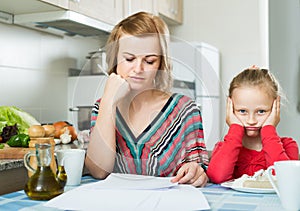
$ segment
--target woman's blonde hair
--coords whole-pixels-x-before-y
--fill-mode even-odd
[[[117,65],[117,56],[119,48],[119,41],[123,34],[135,36],[150,36],[157,35],[159,39],[162,54],[161,57],[161,63],[155,79],[155,88],[165,91],[170,92],[172,85],[172,79],[168,48],[169,44],[169,31],[167,26],[165,22],[159,17],[146,12],[139,12],[128,17],[117,24],[113,29],[107,41],[106,50],[107,54],[106,59],[108,67],[108,74],[116,73]]]
[[[280,89],[281,89],[279,83],[269,70],[265,69],[255,68],[248,68],[243,71],[233,78],[233,79],[230,84],[229,91],[229,97],[232,97],[233,90],[240,87],[245,86],[259,86],[262,88],[264,88],[267,93],[275,99],[277,96],[281,96]]]

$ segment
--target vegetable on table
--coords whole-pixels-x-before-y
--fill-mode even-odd
[[[28,135],[32,138],[44,137],[45,135],[45,131],[44,127],[43,127],[40,125],[33,125],[29,127],[28,131]]]
[[[2,140],[4,143],[8,141],[10,138],[11,137],[19,133],[18,130],[17,124],[15,124],[10,126],[6,125],[2,130],[2,133],[1,134]]]
[[[76,130],[73,125],[66,121],[58,121],[54,123],[53,124],[54,128],[55,126],[55,131],[54,138],[60,139],[60,136],[63,134],[67,134],[71,135],[71,141],[73,141],[77,139],[77,134]]]
[[[29,145],[30,138],[29,135],[21,133],[22,134],[18,134],[11,137],[7,142],[7,144],[11,147],[28,147]]]
[[[22,133],[27,134],[28,130],[28,128],[32,125],[40,125],[40,124],[33,116],[26,112],[14,106],[0,106],[0,133],[1,133],[4,127],[7,126],[11,126],[17,124],[19,132],[20,133]]]

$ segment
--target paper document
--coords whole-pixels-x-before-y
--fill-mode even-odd
[[[147,190],[151,190],[174,187],[178,184],[176,183],[172,183],[171,181],[172,177],[162,177],[146,176],[142,175],[126,174],[121,174],[113,173],[106,179],[98,183],[93,185],[91,188],[96,189],[124,189]]]
[[[210,208],[206,199],[200,190],[190,185],[179,185],[170,182],[171,178],[169,177],[157,177],[136,175],[120,174],[112,174],[105,179],[105,180],[81,186],[64,193],[45,203],[44,206],[66,210],[85,210],[89,211],[96,210],[164,210],[202,210]]]

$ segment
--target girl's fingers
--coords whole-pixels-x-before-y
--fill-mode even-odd
[[[279,115],[280,117],[280,96],[278,96],[276,101],[277,103],[277,108],[276,112],[278,113],[276,113],[278,117]]]
[[[231,100],[228,96],[226,106],[226,122],[229,126],[230,125],[230,121],[231,109],[231,104],[230,106],[231,102]]]

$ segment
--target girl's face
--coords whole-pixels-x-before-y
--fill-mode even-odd
[[[130,85],[131,90],[139,90],[152,89],[154,86],[154,80],[159,67],[161,63],[161,50],[158,38],[157,36],[148,36],[138,37],[126,35],[123,35],[119,41],[119,49],[117,57],[117,63],[118,61],[117,70],[117,74],[126,80]]]
[[[273,103],[274,101],[273,97],[268,94],[265,89],[258,86],[243,86],[233,90],[232,96],[233,106],[234,113],[244,126],[245,128],[246,135],[253,137],[260,135],[260,130],[263,124],[271,112]]]

